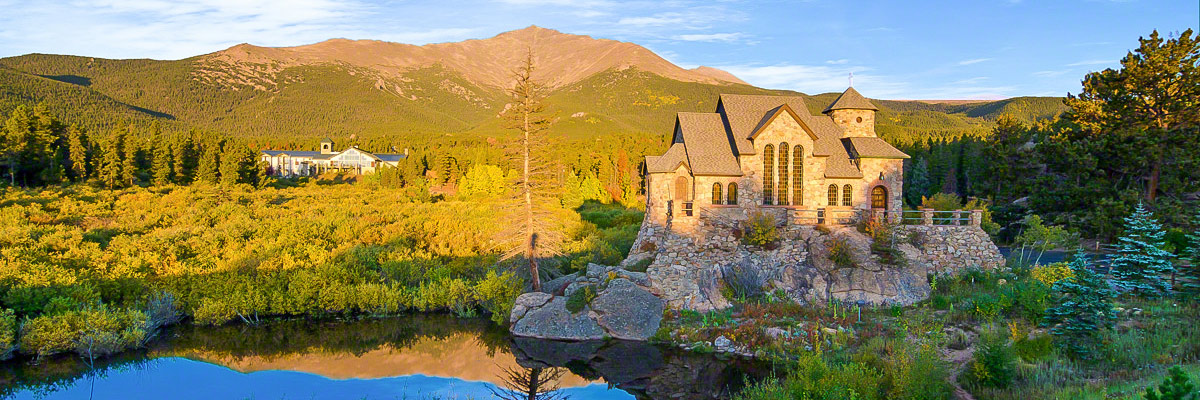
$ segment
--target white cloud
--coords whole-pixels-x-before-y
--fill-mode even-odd
[[[745,36],[743,33],[715,33],[713,34],[687,34],[674,36],[673,39],[685,41],[716,42],[734,42]]]
[[[1050,78],[1060,76],[1070,72],[1070,70],[1044,70],[1042,71],[1037,71],[1032,73],[1033,76],[1045,78]]]
[[[837,65],[843,65],[848,63],[850,59],[840,59],[836,60],[829,60],[825,61],[826,64]]]
[[[849,74],[854,72],[854,85],[865,93],[870,92],[869,96],[884,96],[897,94],[899,87],[878,76],[862,73],[871,69],[859,66],[842,66],[777,64],[775,65],[725,65],[716,67],[729,72],[743,80],[756,86],[775,89],[789,89],[811,94],[844,91],[849,84]]]
[[[987,77],[976,77],[972,78],[964,79],[953,82],[953,84],[958,85],[971,85],[980,83],[989,79],[991,79]]]
[[[61,49],[75,54],[108,57],[134,57],[181,58],[209,52],[243,42],[274,46],[314,42],[338,36],[350,36],[359,31],[348,21],[353,17],[369,13],[370,6],[353,1],[317,0],[292,0],[285,5],[269,0],[149,0],[126,1],[105,0],[80,0],[71,2],[41,2],[8,9],[6,15],[0,17],[0,37],[22,37],[22,42],[0,44],[0,51],[42,51],[46,48]]]
[[[962,66],[970,65],[984,62],[992,60],[992,58],[978,58],[974,59],[964,60],[957,63],[957,65]]]

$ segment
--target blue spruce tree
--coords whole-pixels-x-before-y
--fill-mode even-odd
[[[1125,219],[1124,234],[1118,238],[1117,251],[1111,262],[1114,283],[1119,290],[1152,297],[1170,293],[1170,282],[1164,277],[1171,273],[1174,267],[1171,260],[1173,255],[1163,249],[1165,232],[1150,212],[1140,202],[1134,212]]]
[[[1046,311],[1045,324],[1052,327],[1050,331],[1054,337],[1055,344],[1077,358],[1087,359],[1092,358],[1098,342],[1100,332],[1113,326],[1115,315],[1112,303],[1112,299],[1115,294],[1103,277],[1091,270],[1086,255],[1081,249],[1070,263],[1073,276],[1059,281],[1054,285],[1053,291],[1060,294],[1055,306]]]
[[[1188,243],[1189,247],[1188,251],[1189,267],[1180,271],[1181,279],[1181,286],[1186,297],[1195,300],[1200,300],[1200,212],[1198,212],[1193,223],[1197,230],[1188,235]]]

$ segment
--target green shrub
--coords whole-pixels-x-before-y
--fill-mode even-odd
[[[194,322],[200,325],[210,325],[214,326],[224,324],[232,320],[236,317],[236,312],[225,301],[213,298],[203,300],[200,304],[193,312]]]
[[[641,260],[626,267],[626,270],[636,272],[646,272],[648,268],[653,262],[655,258],[646,258]]]
[[[587,285],[582,287],[578,288],[569,295],[565,306],[571,313],[577,313],[581,311],[593,301],[597,295],[597,291],[595,285]]]
[[[1200,391],[1191,383],[1189,378],[1180,366],[1174,366],[1169,370],[1168,375],[1158,387],[1156,391],[1154,387],[1147,387],[1144,396],[1145,400],[1195,400],[1200,399]]]
[[[844,239],[838,238],[831,239],[829,251],[829,258],[835,265],[843,267],[854,267],[854,262],[851,257],[849,246]]]
[[[758,211],[751,214],[745,224],[743,231],[742,240],[744,244],[756,246],[767,246],[777,241],[779,237],[777,231],[775,218],[770,214]]]
[[[17,344],[17,320],[14,311],[10,309],[0,309],[0,360],[8,359],[11,355]]]
[[[509,271],[499,275],[494,271],[489,271],[485,278],[475,286],[475,291],[481,306],[491,314],[491,320],[498,324],[504,324],[509,318],[516,299],[521,293],[523,285],[519,279]]]
[[[970,366],[969,376],[971,384],[995,388],[1007,388],[1012,382],[1016,372],[1016,364],[1017,358],[1016,353],[1003,335],[993,330],[982,335],[979,345],[974,354],[974,358]]]
[[[1053,352],[1053,337],[1049,335],[1038,335],[1038,336],[1018,338],[1013,342],[1013,348],[1021,359],[1027,362],[1033,362],[1043,360],[1049,357]]]
[[[47,315],[34,318],[25,323],[21,329],[20,348],[21,352],[41,357],[69,351],[74,351],[86,357],[97,357],[111,354],[117,351],[140,346],[146,337],[147,333],[144,328],[147,316],[139,310],[112,310],[103,306],[76,311],[70,311],[55,315]]]

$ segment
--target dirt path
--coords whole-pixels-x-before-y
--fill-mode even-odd
[[[943,351],[942,358],[951,364],[951,369],[947,380],[954,389],[955,398],[959,400],[976,400],[973,396],[958,384],[958,378],[962,372],[966,369],[973,357],[974,347],[972,346],[962,350],[954,350],[948,349]]]

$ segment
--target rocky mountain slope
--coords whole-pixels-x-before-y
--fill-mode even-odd
[[[0,113],[22,104],[43,102],[64,119],[95,130],[156,121],[170,131],[195,128],[221,131],[265,144],[302,147],[313,146],[317,137],[393,138],[401,142],[482,138],[504,135],[503,124],[496,118],[507,102],[506,90],[513,69],[531,49],[538,68],[536,76],[550,88],[547,106],[559,120],[551,130],[569,139],[590,140],[610,134],[664,134],[677,111],[712,111],[719,93],[769,94],[794,92],[757,88],[724,71],[708,67],[684,69],[635,44],[529,27],[485,39],[418,46],[380,41],[335,39],[306,46],[271,48],[242,44],[222,51],[180,60],[113,60],[74,56],[35,54],[0,59]],[[1061,100],[1056,98],[1017,98],[1002,101],[964,104],[882,101],[879,131],[890,139],[905,140],[927,136],[949,136],[987,132],[998,113],[1013,112],[1028,120],[1053,116],[1062,110]],[[812,95],[810,107],[818,113],[836,94]]]

